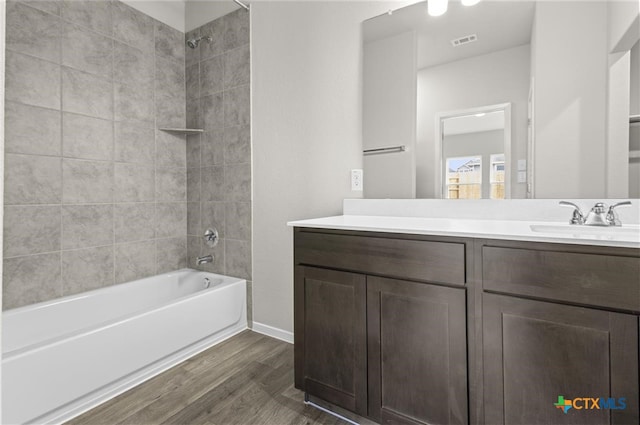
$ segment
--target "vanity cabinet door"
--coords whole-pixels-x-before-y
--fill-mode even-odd
[[[367,314],[369,389],[369,417],[384,424],[468,424],[465,290],[453,288],[386,278],[367,276]]]
[[[296,386],[310,394],[362,415],[366,415],[367,402],[366,337],[366,279],[364,275],[337,271],[313,267],[297,266],[295,270],[295,372]]]
[[[638,409],[638,318],[632,315],[485,293],[483,299],[484,405],[486,424],[636,424],[640,423]],[[565,413],[554,405],[561,395],[566,400],[589,398],[614,399],[616,409],[596,408],[592,401],[580,400]],[[620,402],[619,398],[625,398],[625,409]]]

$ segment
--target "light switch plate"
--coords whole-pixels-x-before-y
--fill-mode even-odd
[[[526,183],[527,179],[526,171],[518,171],[517,179],[518,183]]]
[[[351,190],[354,191],[363,191],[363,170],[361,169],[352,169],[351,172]]]
[[[527,160],[525,159],[519,159],[517,163],[518,171],[526,171],[527,169]]]

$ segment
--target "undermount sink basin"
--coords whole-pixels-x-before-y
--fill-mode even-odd
[[[567,235],[580,236],[613,237],[635,237],[640,239],[640,226],[619,226],[603,227],[597,226],[549,224],[550,225],[544,225],[538,224],[529,226],[533,232],[561,234]]]

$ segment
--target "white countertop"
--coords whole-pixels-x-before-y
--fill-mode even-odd
[[[563,222],[471,219],[460,219],[350,215],[344,215],[316,219],[293,221],[286,223],[290,226],[329,229],[397,233],[480,238],[589,245],[619,247],[640,248],[640,225],[623,225],[623,232],[612,229],[612,234],[607,233],[607,228],[594,228],[590,226],[575,226],[575,235],[572,227]],[[545,231],[533,231],[531,226],[538,226]]]

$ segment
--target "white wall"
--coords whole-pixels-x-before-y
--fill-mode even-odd
[[[606,125],[607,129],[606,152],[606,193],[608,197],[629,197],[629,134],[630,78],[630,51],[623,53],[615,53],[610,55],[608,76],[607,109],[607,116]]]
[[[629,198],[640,198],[640,159],[636,158],[629,161]],[[633,146],[632,144],[631,149],[640,150],[640,125],[636,125],[630,129],[631,136],[634,141]]]
[[[390,37],[366,43],[364,47],[363,68],[363,149],[371,149],[404,145],[407,151],[393,153],[369,155],[364,157],[364,198],[415,198],[415,144],[416,136],[417,56],[415,31],[410,31]]]
[[[417,143],[416,148],[417,182],[417,198],[435,198],[435,113],[446,112],[508,102],[512,102],[512,170],[518,159],[527,159],[527,105],[530,69],[530,57],[529,44],[421,70],[418,71]],[[512,175],[511,196],[515,198],[524,198],[526,193],[526,185],[516,183],[516,172]]]
[[[637,124],[629,128],[626,122],[628,115],[635,115],[640,113],[640,73],[638,69],[638,64],[640,52],[640,3],[636,0],[619,0],[608,2],[608,47],[610,67],[609,72],[609,86],[607,158],[607,195],[614,196],[627,196],[636,197],[640,196],[640,160],[634,159],[627,161],[627,149],[638,149],[640,134]],[[629,137],[629,144],[625,136]],[[624,89],[629,89],[625,94]]]
[[[537,2],[535,22],[536,34],[534,73],[535,77],[535,197],[540,198],[596,198],[605,196],[606,164],[604,159],[606,154],[607,78],[607,4],[603,2]]]
[[[395,2],[290,2],[256,2],[251,5],[252,75],[253,236],[253,314],[254,326],[261,324],[291,332],[293,328],[293,230],[286,226],[286,221],[341,214],[342,198],[359,197],[361,193],[350,191],[350,169],[362,167],[362,139],[361,132],[362,110],[362,49],[361,24],[363,20],[407,4]]]
[[[635,45],[630,52],[630,114],[635,115],[640,114],[640,41],[635,43]]]
[[[622,197],[632,195],[637,195],[639,191],[638,172],[639,163],[637,159],[629,161],[627,155],[630,148],[629,142],[638,137],[636,128],[630,128],[628,124],[629,115],[638,114],[638,104],[640,93],[638,67],[638,39],[640,39],[640,2],[633,0],[608,2],[608,47],[609,51],[607,138],[606,144],[607,172],[607,197]]]
[[[635,115],[640,114],[640,42],[637,42],[630,52],[630,114]],[[629,161],[629,197],[634,198],[640,198],[640,159],[634,159]],[[640,150],[640,124],[635,124],[629,127],[629,132],[630,136],[629,147],[632,150]]]
[[[473,132],[458,134],[447,134],[443,139],[443,157],[461,157],[475,155],[480,155],[489,157],[492,154],[502,153],[504,149],[504,130],[494,130]]]
[[[617,52],[629,50],[636,43],[640,29],[640,2],[637,0],[610,0],[605,3],[607,3],[608,35],[608,52]]]

